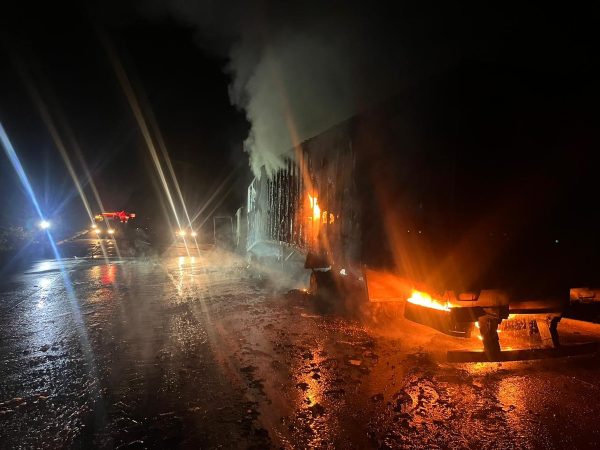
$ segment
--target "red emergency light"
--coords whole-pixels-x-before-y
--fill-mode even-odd
[[[126,213],[125,211],[121,211],[119,212],[104,212],[100,214],[104,218],[117,219],[121,222],[123,223],[127,223],[129,219],[137,217],[135,213]]]

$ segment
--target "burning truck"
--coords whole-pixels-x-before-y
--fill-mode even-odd
[[[499,126],[490,132],[501,136],[507,125],[452,111],[449,100],[425,111],[418,106],[422,98],[436,94],[419,92],[405,95],[353,117],[296,146],[278,170],[258,176],[250,183],[244,215],[238,212],[238,237],[243,229],[240,244],[251,257],[273,257],[284,260],[300,253],[311,272],[310,289],[315,295],[337,299],[358,294],[372,302],[402,301],[406,318],[458,337],[467,337],[477,325],[485,352],[454,352],[448,356],[453,360],[508,360],[563,355],[593,350],[592,346],[560,347],[557,325],[569,307],[569,288],[592,285],[597,274],[590,263],[598,249],[585,240],[594,232],[592,226],[573,226],[566,208],[573,208],[571,188],[581,189],[581,183],[573,183],[557,153],[544,160],[523,158],[524,145],[511,141],[482,145],[481,128]],[[501,352],[497,327],[505,320],[523,314],[533,322],[547,348],[528,352]],[[454,117],[450,123],[440,123],[440,117]]]

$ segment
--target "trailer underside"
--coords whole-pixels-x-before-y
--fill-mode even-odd
[[[450,350],[447,354],[447,362],[496,362],[553,358],[591,354],[598,351],[598,343],[590,343],[561,345],[558,325],[570,306],[568,302],[544,301],[511,301],[506,295],[493,291],[483,291],[473,300],[455,300],[456,304],[450,306],[430,307],[411,302],[408,298],[403,284],[399,278],[369,270],[364,270],[362,279],[340,274],[335,270],[317,269],[312,272],[310,290],[314,295],[336,301],[340,295],[354,295],[364,285],[364,294],[368,302],[393,302],[402,306],[404,318],[458,338],[468,338],[477,330],[483,349],[465,350]],[[499,331],[514,333],[518,329],[523,336],[530,338],[535,337],[535,347],[501,349]]]

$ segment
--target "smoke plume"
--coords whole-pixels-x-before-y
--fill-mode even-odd
[[[251,125],[251,131],[245,142],[253,172],[258,175],[263,164],[269,174],[282,165],[294,146],[392,94],[408,89],[412,83],[463,58],[487,52],[507,41],[505,34],[515,32],[505,25],[512,13],[492,10],[475,11],[475,6],[467,10],[448,2],[437,5],[427,5],[420,2],[395,3],[393,10],[384,6],[384,2],[330,1],[285,1],[253,0],[225,2],[213,0],[156,0],[142,3],[145,14],[161,18],[168,16],[197,30],[197,43],[206,50],[227,57],[228,63],[225,69],[231,76],[230,97],[233,104],[245,112]],[[530,61],[532,53],[524,51]],[[518,47],[523,47],[523,42],[517,40]]]
[[[343,120],[398,88],[399,82],[410,71],[402,64],[405,59],[401,45],[393,45],[394,51],[389,53],[390,42],[400,37],[391,25],[394,20],[373,19],[386,15],[372,8],[359,7],[349,2],[335,2],[325,5],[321,2],[229,2],[227,7],[215,1],[178,1],[144,3],[145,13],[158,17],[171,16],[182,23],[195,28],[199,45],[209,51],[226,56],[228,60],[226,70],[232,78],[230,97],[233,104],[244,111],[251,125],[251,131],[245,142],[245,149],[249,153],[251,168],[256,175],[264,164],[269,174],[280,167],[295,145]]]

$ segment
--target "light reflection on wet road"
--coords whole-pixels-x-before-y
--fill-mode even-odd
[[[27,447],[103,447],[272,448],[596,448],[600,442],[600,360],[591,358],[520,363],[452,365],[437,361],[441,352],[466,343],[403,320],[385,324],[368,317],[358,321],[355,314],[323,314],[313,300],[301,294],[283,295],[285,283],[280,275],[270,278],[250,268],[234,256],[211,251],[191,257],[175,255],[152,259],[70,259],[63,262],[44,261],[0,285],[0,446],[4,448]],[[600,339],[597,329],[568,324],[567,339]],[[68,275],[76,301],[71,302],[60,271]]]

